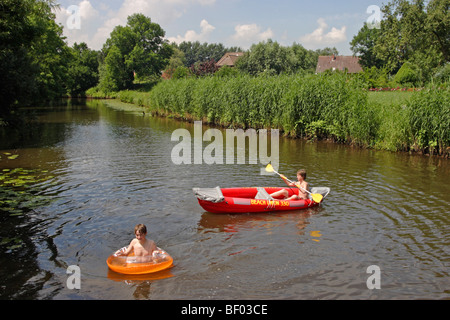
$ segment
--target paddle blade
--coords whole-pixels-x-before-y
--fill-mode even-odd
[[[266,169],[265,167],[266,172],[274,172],[273,166],[269,163],[266,167]]]
[[[312,198],[314,202],[319,203],[323,200],[323,196],[320,194],[311,194]]]

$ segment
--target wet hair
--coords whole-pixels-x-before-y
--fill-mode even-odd
[[[302,179],[306,179],[306,171],[305,169],[301,169],[297,171],[297,174],[299,174],[304,178]]]
[[[139,224],[135,226],[135,235],[138,231],[141,234],[147,234],[147,229],[145,225],[143,224]]]

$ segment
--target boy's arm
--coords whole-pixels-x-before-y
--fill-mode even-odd
[[[295,186],[295,183],[292,183],[287,180],[286,175],[285,177],[282,173],[280,176],[283,180],[288,186]]]
[[[130,243],[130,244],[124,252],[119,252],[118,255],[123,255],[128,256],[132,251],[134,247],[134,244],[136,239],[133,239]]]
[[[151,247],[152,253],[150,254],[154,253],[152,252],[158,249],[155,242],[153,240],[152,243]]]

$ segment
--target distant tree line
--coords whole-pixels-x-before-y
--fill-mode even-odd
[[[225,48],[222,44],[212,44],[196,42],[183,42],[179,45],[173,44],[175,52],[171,58],[168,66],[165,71],[168,75],[168,78],[183,78],[191,76],[202,76],[214,74],[219,71],[219,76],[231,75],[235,75],[240,72],[255,76],[264,74],[268,75],[291,74],[302,72],[306,72],[311,73],[315,71],[319,55],[338,55],[339,53],[335,47],[315,50],[307,50],[300,44],[295,43],[291,46],[282,46],[277,42],[270,39],[257,44],[253,44],[249,50],[245,51],[238,47]],[[228,52],[244,52],[243,56],[236,61],[236,70],[229,70],[223,67],[220,69],[214,65]]]

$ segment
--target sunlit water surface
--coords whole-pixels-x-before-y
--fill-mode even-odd
[[[331,187],[331,192],[320,207],[295,212],[228,215],[205,213],[192,193],[192,187],[284,186],[283,181],[275,176],[259,175],[263,164],[175,165],[170,157],[176,142],[170,140],[175,129],[184,128],[194,135],[194,124],[109,108],[101,100],[53,108],[37,109],[38,123],[21,133],[13,132],[4,134],[0,147],[3,180],[11,178],[11,171],[18,168],[18,176],[32,173],[36,182],[29,188],[3,183],[0,240],[0,297],[6,299],[424,299],[450,299],[449,260],[450,164],[446,159],[359,149],[325,142],[310,143],[300,140],[280,138],[279,171],[294,179],[297,169],[306,167],[311,185]],[[170,270],[140,278],[121,276],[108,270],[105,260],[113,251],[126,245],[133,239],[133,228],[138,223],[145,223],[149,230],[148,236],[173,256],[175,264]],[[69,290],[67,268],[71,265],[79,266],[81,271],[81,289]],[[368,290],[367,281],[371,275],[366,269],[372,265],[379,266],[381,289]]]

